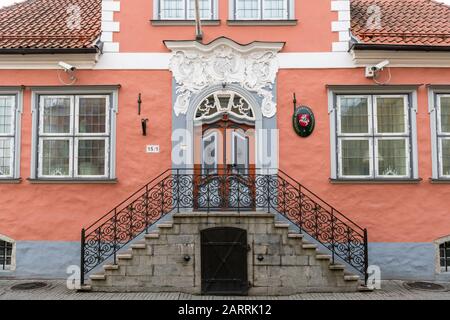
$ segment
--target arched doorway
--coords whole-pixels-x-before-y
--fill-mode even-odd
[[[245,98],[233,91],[217,91],[208,96],[197,106],[194,116],[194,130],[196,138],[194,144],[195,169],[194,202],[195,209],[222,210],[251,210],[255,208],[255,192],[254,188],[255,166],[255,111]]]
[[[202,294],[231,294],[242,295],[247,294],[249,288],[248,277],[247,255],[248,253],[247,234],[246,230],[229,227],[217,227],[201,231],[201,272]]]

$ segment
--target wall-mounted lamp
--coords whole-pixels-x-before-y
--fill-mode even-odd
[[[143,136],[146,136],[147,134],[147,122],[150,120],[146,119],[141,119],[142,130]]]
[[[188,255],[185,255],[183,258],[185,262],[189,262],[191,259],[192,258]]]
[[[141,106],[142,102],[141,93],[139,93],[138,98],[138,102],[137,100],[138,106],[138,115],[141,115]]]
[[[257,260],[260,262],[262,262],[264,260],[264,256],[260,254],[257,256]]]

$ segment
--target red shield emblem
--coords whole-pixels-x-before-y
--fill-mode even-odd
[[[302,127],[306,127],[310,124],[311,120],[311,118],[309,114],[299,114],[298,117],[298,121],[300,126]]]

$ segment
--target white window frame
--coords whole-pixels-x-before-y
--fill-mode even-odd
[[[112,164],[115,158],[115,154],[111,147],[115,140],[115,119],[110,118],[117,113],[117,107],[113,106],[117,103],[117,97],[113,97],[113,102],[110,97],[117,94],[112,92],[98,93],[77,93],[79,92],[60,94],[46,94],[45,92],[39,93],[32,93],[38,96],[39,106],[39,116],[35,118],[38,133],[37,140],[37,148],[36,149],[38,156],[33,158],[31,163],[37,163],[37,172],[31,176],[35,179],[68,180],[103,180],[115,178],[115,168]],[[45,98],[70,98],[71,104],[70,129],[70,133],[59,134],[47,133],[43,133],[43,102]],[[78,140],[105,140],[105,175],[78,175]],[[105,98],[107,107],[105,120],[106,122],[105,129],[106,133],[78,133],[79,127],[79,98]],[[43,162],[42,158],[43,152],[43,140],[69,140],[69,175],[63,176],[43,175]]]
[[[38,161],[39,169],[39,177],[43,178],[60,179],[64,179],[62,178],[68,179],[72,178],[73,174],[73,138],[69,136],[65,137],[62,137],[58,136],[52,137],[44,136],[39,139],[39,163]],[[43,157],[42,159],[43,151],[43,147],[44,141],[65,141],[63,140],[69,141],[69,174],[67,175],[44,175],[43,172]]]
[[[450,96],[450,85],[428,85],[428,106],[430,117],[431,141],[432,173],[431,182],[440,183],[448,183],[450,180],[450,175],[443,175],[442,150],[442,140],[445,139],[450,138],[450,133],[446,133],[441,131],[440,101],[440,97],[446,97]]]
[[[405,90],[401,93],[395,92],[381,93],[377,91],[372,92],[369,90],[362,93],[360,89],[354,90],[350,89],[328,90],[330,107],[329,111],[331,124],[330,128],[331,132],[331,155],[332,159],[331,168],[331,175],[332,179],[341,180],[407,180],[418,179],[417,158],[416,125],[413,106],[417,105],[417,96],[416,91]],[[376,102],[378,97],[403,97],[406,117],[405,128],[406,132],[400,133],[377,133]],[[370,153],[371,159],[371,176],[355,176],[343,175],[342,152],[341,140],[360,140],[368,139],[371,149]],[[379,166],[377,159],[378,147],[378,141],[381,140],[397,140],[406,139],[407,145],[407,160],[407,174],[395,176],[378,174]],[[342,134],[340,121],[341,109],[341,105],[340,98],[368,98],[369,133],[353,134]],[[411,100],[414,105],[409,105]]]
[[[1,234],[0,235],[0,241],[3,241],[11,244],[12,245],[11,260],[11,264],[5,266],[6,269],[0,269],[0,274],[10,272],[15,270],[16,268],[16,242],[12,239],[8,237]]]
[[[395,177],[396,178],[409,178],[411,170],[410,165],[410,138],[408,137],[376,137],[374,141],[375,145],[374,149],[376,153],[376,156],[374,153],[375,171],[375,177],[379,178],[383,178],[387,179]],[[378,147],[378,142],[381,140],[385,141],[388,140],[405,140],[406,154],[406,160],[405,158],[406,164],[406,174],[404,175],[398,175],[394,176],[388,175],[383,175],[379,173],[379,165],[378,156],[379,152]]]
[[[269,20],[275,20],[273,21],[282,20],[291,20],[295,19],[294,11],[295,5],[295,0],[285,0],[287,9],[282,18],[264,17],[264,0],[258,0],[258,18],[248,18],[239,16],[237,10],[239,1],[246,1],[244,0],[229,0],[230,5],[229,6],[230,13],[229,15],[231,20],[243,20],[243,21],[247,20],[251,21],[252,20],[262,20],[260,21]]]
[[[86,136],[91,137],[100,136],[109,136],[110,128],[110,114],[109,110],[110,102],[110,97],[107,95],[76,95],[75,98],[75,134],[78,136]],[[80,103],[79,105],[80,98],[106,98],[106,113],[105,115],[106,119],[105,132],[103,133],[80,133],[79,130],[79,121],[80,111],[79,113]]]
[[[184,4],[183,17],[176,18],[168,17],[163,16],[164,9],[164,5],[165,1],[163,0],[154,0],[154,4],[153,8],[154,12],[154,20],[172,20],[183,21],[194,20],[196,17],[189,18],[190,5],[190,0],[183,0]],[[200,20],[213,20],[218,19],[218,12],[219,0],[209,0],[211,4],[211,8],[212,10],[210,18],[203,18]]]
[[[437,134],[438,156],[439,173],[439,177],[446,179],[450,179],[450,174],[446,175],[443,171],[443,141],[446,140],[450,140],[450,132],[446,132],[442,131],[441,114],[441,98],[450,98],[450,94],[437,94],[436,97],[437,113],[436,111]]]
[[[339,176],[340,178],[355,179],[369,179],[373,177],[374,173],[374,160],[373,162],[374,157],[373,138],[372,140],[370,136],[364,137],[352,137],[348,137],[339,138],[338,141],[338,154]],[[368,141],[369,143],[369,158],[370,156],[369,165],[369,175],[343,175],[342,146],[342,141],[346,141],[345,140],[349,141],[348,140],[352,141],[357,140],[361,140]]]
[[[13,114],[11,126],[12,130],[9,134],[0,134],[0,140],[12,140],[12,143],[10,145],[11,150],[10,171],[10,175],[4,175],[0,176],[0,183],[3,182],[13,180],[20,180],[20,149],[21,139],[20,140],[21,129],[22,100],[23,96],[22,89],[17,89],[1,88],[0,86],[0,97],[9,97],[12,99],[13,107]]]
[[[80,178],[106,178],[108,177],[109,167],[109,137],[77,137],[79,138],[75,138],[74,147],[74,176]],[[105,141],[105,166],[104,170],[105,174],[103,175],[84,175],[80,176],[78,173],[78,161],[79,163],[78,154],[78,149],[79,141],[81,141],[82,140],[87,140],[91,141],[96,140],[101,140]]]
[[[56,137],[59,136],[63,137],[71,135],[75,134],[74,133],[74,126],[72,116],[73,113],[74,115],[74,101],[73,96],[62,95],[60,96],[54,95],[50,95],[48,96],[40,96],[39,107],[39,123],[42,124],[44,123],[44,99],[48,98],[51,99],[56,99],[58,98],[63,99],[67,99],[67,97],[70,101],[70,115],[71,113],[70,120],[70,132],[68,133],[45,133],[44,130],[44,126],[40,125],[39,126],[39,134],[41,137],[48,136]]]

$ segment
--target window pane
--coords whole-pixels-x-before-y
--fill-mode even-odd
[[[55,133],[70,133],[71,113],[71,99],[66,97],[62,98],[44,98],[43,123],[43,132],[48,134]]]
[[[78,140],[78,175],[87,176],[101,176],[105,175],[105,140]]]
[[[203,150],[202,155],[203,157],[202,161],[203,161],[202,165],[204,169],[207,169],[209,174],[210,173],[214,171],[209,171],[216,168],[217,166],[217,149],[218,143],[216,134],[210,134],[203,138]]]
[[[14,109],[13,102],[14,100],[10,97],[0,97],[0,134],[13,134],[13,129]]]
[[[340,115],[341,133],[369,133],[369,124],[368,103],[368,99],[359,97],[341,97],[340,100]]]
[[[441,97],[440,102],[441,130],[441,132],[450,133],[450,97]]]
[[[380,96],[377,100],[377,127],[378,133],[401,133],[405,132],[406,124],[406,119],[404,102],[404,98],[400,97],[384,98],[386,97],[380,98]]]
[[[11,148],[13,141],[12,137],[8,139],[0,139],[0,177],[3,176],[10,176],[11,174],[11,167],[12,159]]]
[[[200,12],[200,18],[203,19],[212,19],[213,17],[211,3],[212,5],[212,0],[199,0]],[[189,14],[188,18],[191,19],[195,19],[195,0],[188,0],[190,1],[189,6]]]
[[[259,2],[261,0],[237,0],[236,6],[236,17],[239,19],[260,19]]]
[[[103,98],[84,98],[79,98],[79,133],[106,133],[106,127],[107,99],[103,97]]]
[[[42,174],[48,176],[68,176],[70,172],[69,168],[70,164],[70,158],[69,160],[70,152],[70,144],[69,140],[43,140],[42,157]]]
[[[161,0],[161,18],[168,19],[181,19],[185,18],[185,0]]]
[[[403,176],[407,175],[407,149],[406,151],[407,145],[405,138],[400,140],[378,140],[378,174],[385,176]]]
[[[287,0],[264,0],[264,7],[263,12],[264,18],[271,19],[285,19],[287,16]]]
[[[441,152],[442,156],[442,163],[443,175],[450,176],[450,139],[443,139],[442,142],[442,148]]]
[[[370,175],[370,161],[369,144],[369,140],[341,140],[341,146],[342,175],[347,176],[366,176]]]

